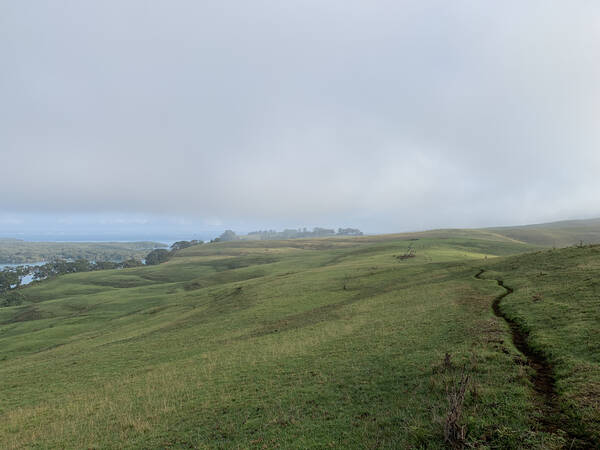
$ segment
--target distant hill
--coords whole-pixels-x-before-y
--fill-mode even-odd
[[[495,227],[476,229],[442,229],[394,234],[398,238],[407,240],[428,238],[443,239],[458,238],[481,239],[508,242],[523,243],[536,246],[561,248],[576,245],[582,242],[586,244],[600,244],[600,218],[595,219],[562,221],[547,223],[517,226]],[[376,239],[376,236],[369,236],[362,239]]]
[[[600,218],[595,219],[563,221],[548,223],[520,226],[500,227],[488,228],[483,231],[489,231],[512,239],[531,244],[553,247],[565,247],[575,245],[581,242],[588,244],[600,243]]]

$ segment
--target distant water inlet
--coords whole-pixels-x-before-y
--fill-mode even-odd
[[[43,261],[41,262],[30,263],[20,264],[0,264],[0,271],[12,268],[21,267],[32,268],[26,274],[20,277],[20,281],[21,285],[26,285],[34,281],[33,272],[34,267],[42,266],[48,262]]]

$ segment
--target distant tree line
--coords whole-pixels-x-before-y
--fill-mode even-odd
[[[223,242],[233,241],[238,240],[240,239],[234,231],[230,230],[225,230],[220,236],[210,241],[210,243]]]
[[[363,232],[356,228],[338,228],[337,235],[348,236],[362,236]]]
[[[79,259],[84,259],[92,261],[124,261],[132,258],[141,259],[152,249],[166,247],[164,244],[153,242],[100,242],[96,243],[74,242],[31,242],[14,239],[0,239],[0,264],[24,264],[61,259],[72,261]]]
[[[27,268],[23,266],[16,267],[6,268],[0,272],[0,293],[5,292],[13,287],[17,287],[20,286],[21,280],[22,277],[27,275],[29,272]]]
[[[132,258],[121,262],[105,261],[90,261],[83,259],[78,259],[74,261],[70,261],[62,259],[57,259],[42,265],[34,266],[20,266],[14,269],[24,268],[26,273],[21,272],[22,275],[32,275],[34,280],[41,280],[54,277],[61,275],[73,273],[86,272],[102,270],[132,268],[142,266],[143,262],[138,259]]]
[[[271,240],[290,239],[322,237],[341,236],[362,236],[363,234],[359,229],[353,228],[338,228],[337,232],[333,229],[316,227],[311,230],[306,228],[298,229],[286,229],[282,231],[268,230],[255,231],[248,233],[248,236],[257,236],[262,240]]]
[[[270,230],[262,230],[249,232],[246,236],[253,238],[257,237],[261,240],[278,240],[321,237],[344,236],[362,236],[363,234],[358,228],[338,228],[338,230],[316,227],[311,230],[306,228],[292,229],[286,229],[282,231]],[[233,230],[225,230],[220,236],[210,241],[210,243],[235,241],[245,238],[238,236]]]

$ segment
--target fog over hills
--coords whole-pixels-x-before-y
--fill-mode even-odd
[[[151,1],[0,0],[0,448],[210,448],[591,449],[600,440],[600,1],[355,0]]]
[[[159,4],[137,1],[66,2],[58,9],[54,2],[5,2],[0,7],[0,56],[3,62],[0,86],[0,165],[9,168],[1,177],[0,234],[91,231],[127,234],[131,229],[148,237],[159,229],[174,234],[184,232],[322,226],[351,226],[370,232],[393,232],[448,227],[483,227],[600,216],[598,167],[600,140],[597,123],[600,101],[600,6],[593,2],[508,2],[497,3],[428,1],[320,2],[185,2]]]

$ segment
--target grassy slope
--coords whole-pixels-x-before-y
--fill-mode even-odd
[[[493,232],[520,241],[543,246],[560,248],[577,244],[581,241],[588,244],[600,243],[600,219],[592,219],[590,220],[581,220],[565,221],[542,224],[512,227],[504,227],[488,229],[484,231]]]
[[[529,333],[529,341],[532,347],[546,356],[554,367],[557,392],[577,434],[589,435],[595,443],[600,441],[600,246],[585,246],[539,252],[516,256],[496,261],[487,267],[492,270],[484,276],[499,278],[514,289],[514,294],[506,298],[502,306],[503,310]]]
[[[592,219],[588,220],[580,220],[564,221],[531,225],[488,228],[484,229],[450,229],[434,230],[422,232],[406,233],[394,235],[398,238],[421,238],[425,236],[432,238],[462,237],[472,239],[497,240],[503,242],[523,243],[535,246],[544,247],[562,248],[579,244],[581,241],[585,244],[600,244],[600,219]]]
[[[478,266],[494,264],[492,257],[533,249],[491,232],[478,231],[476,235],[458,231],[370,238],[224,243],[188,248],[163,266],[70,275],[23,289],[29,304],[0,310],[0,421],[0,441],[11,447],[254,447],[423,447],[442,447],[443,418],[447,409],[446,389],[456,385],[462,365],[472,377],[463,415],[470,443],[509,448],[517,446],[548,447],[561,445],[561,437],[536,430],[534,405],[526,368],[513,362],[520,357],[510,342],[506,324],[492,314],[490,303],[501,288],[472,278]],[[409,243],[417,247],[418,258],[397,261]],[[453,366],[445,369],[442,364],[446,351],[452,355]]]

